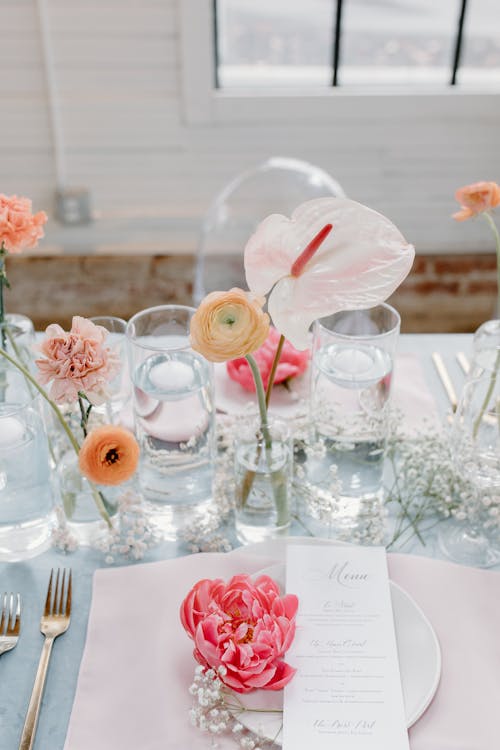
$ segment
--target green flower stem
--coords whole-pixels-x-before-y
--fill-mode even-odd
[[[46,392],[29,372],[26,368],[9,355],[4,349],[0,348],[0,355],[17,368],[42,396],[47,402],[55,414],[66,434],[77,456],[79,453],[80,447],[76,439],[70,429],[56,403],[50,399]],[[94,499],[99,513],[110,529],[112,524],[108,514],[104,506],[101,495],[93,483],[89,482]]]
[[[276,352],[274,358],[268,382],[266,393],[266,407],[268,407],[277,369],[285,341],[285,338],[283,334],[281,334]]]
[[[266,393],[264,389],[261,375],[257,363],[251,354],[246,356],[246,358],[251,369],[256,388],[260,415],[262,435],[263,435],[266,452],[269,462],[272,445],[272,439],[269,431],[267,411]],[[277,525],[281,526],[286,524],[288,520],[287,507],[287,492],[286,481],[280,471],[272,475],[272,483],[277,512]],[[255,477],[255,472],[248,470],[242,483],[241,497],[242,505],[244,506],[250,493]],[[261,454],[261,445],[259,444],[257,448],[256,463],[259,461]]]
[[[82,396],[78,394],[78,399],[81,417],[80,423],[83,433],[84,437],[87,437],[88,431],[88,413],[83,402]]]
[[[5,319],[5,315],[4,296],[3,292],[4,288],[9,286],[9,284],[5,269],[5,258],[6,252],[3,241],[0,247],[0,324],[4,323]],[[5,331],[2,327],[2,348],[6,349],[6,336]]]
[[[482,215],[489,225],[491,229],[495,239],[496,250],[497,260],[497,314],[500,318],[500,235],[497,228],[495,223],[492,217],[489,212],[484,212]]]
[[[499,367],[500,367],[500,351],[498,349],[493,370],[491,374],[490,381],[488,388],[479,413],[473,425],[473,438],[475,439],[479,430],[480,425],[492,395],[497,380]]]
[[[475,439],[479,430],[480,425],[494,389],[497,380],[498,372],[500,365],[500,350],[497,354],[489,385],[482,405],[479,413],[473,425],[473,438]],[[491,229],[495,239],[497,262],[497,316],[500,316],[500,235],[493,219],[489,212],[483,212],[482,215],[489,225]]]
[[[266,395],[264,389],[261,375],[257,363],[251,354],[245,356],[251,369],[256,388],[261,422],[262,433],[263,433],[266,449],[270,449],[272,444],[271,438],[268,427]]]

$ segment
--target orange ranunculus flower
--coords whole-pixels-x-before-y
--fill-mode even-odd
[[[207,295],[192,318],[190,329],[190,339],[192,348],[200,353],[208,360],[214,362],[222,362],[250,354],[258,349],[267,338],[270,324],[269,317],[262,309],[265,299],[237,288],[224,292],[213,292]]]
[[[83,475],[96,484],[113,485],[121,484],[132,477],[137,467],[140,449],[138,444],[133,434],[124,428],[111,425],[106,425],[95,428],[89,433],[82,444],[79,454],[79,468]]]
[[[483,181],[462,187],[456,191],[455,197],[461,206],[461,210],[452,216],[458,221],[463,221],[493,208],[500,204],[500,186],[494,182],[487,182]]]

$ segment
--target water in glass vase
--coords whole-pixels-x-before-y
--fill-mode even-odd
[[[267,447],[259,427],[243,428],[237,441],[235,453],[235,483],[236,493],[235,526],[238,539],[243,543],[253,543],[288,533],[290,521],[291,449],[287,426],[279,426],[276,421],[270,428],[271,445]]]
[[[373,506],[380,502],[386,437],[386,405],[389,397],[392,373],[392,358],[384,349],[370,344],[353,343],[328,345],[316,352],[313,363],[312,412],[316,437],[324,449],[308,459],[306,489],[319,494],[320,501],[330,501],[334,510],[332,519],[335,526],[358,524],[361,516],[373,514]]]
[[[50,546],[51,525],[53,521],[53,508],[52,487],[50,481],[47,439],[41,417],[35,404],[1,403],[0,408],[0,560],[11,561],[20,560],[32,557],[40,553]]]
[[[212,496],[213,463],[215,458],[214,415],[213,397],[209,363],[190,350],[154,353],[140,364],[134,375],[134,405],[136,432],[141,448],[141,462],[139,472],[139,481],[146,500],[153,508],[155,519],[167,538],[176,536],[180,528],[193,518],[193,512],[202,512],[210,503]]]

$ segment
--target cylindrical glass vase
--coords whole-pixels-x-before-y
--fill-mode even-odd
[[[76,452],[70,448],[62,457],[58,463],[57,471],[61,502],[65,517],[68,530],[76,539],[81,546],[92,546],[108,533],[108,526],[100,512],[99,507],[103,507],[111,522],[116,514],[118,507],[118,498],[125,490],[123,486],[113,487],[104,487],[93,485],[80,472]]]
[[[41,413],[40,397],[32,398],[29,392],[23,390],[23,384],[19,382],[19,391],[11,386],[17,376],[17,372],[9,372],[4,366],[1,373],[7,377],[8,386],[2,393],[3,397],[0,401],[0,561],[16,561],[33,557],[50,547],[52,527],[55,521],[53,498],[54,490],[51,481],[47,438]]]
[[[165,539],[175,539],[189,526],[205,515],[212,502],[212,488],[215,457],[215,411],[213,391],[213,366],[190,347],[189,338],[190,321],[196,309],[184,306],[167,305],[143,310],[130,320],[127,327],[127,337],[130,371],[133,387],[135,433],[140,445],[141,453],[138,475],[139,484],[145,499],[146,511]]]
[[[441,550],[454,561],[478,567],[490,567],[500,561],[500,369],[483,370],[481,376],[465,384],[454,419],[451,442],[456,473],[465,483],[460,506],[455,513],[455,518],[440,527],[439,538]]]
[[[271,420],[267,427],[263,427],[259,419],[255,418],[239,426],[235,447],[235,526],[238,539],[243,543],[252,543],[287,534],[290,525],[291,511],[292,442],[288,425],[284,421]]]
[[[343,311],[316,322],[314,327],[310,403],[312,434],[298,484],[299,514],[314,534],[345,538],[357,530],[367,539],[378,526],[383,498],[383,473],[388,424],[388,413],[395,351],[400,327],[400,315],[386,303],[367,310]]]

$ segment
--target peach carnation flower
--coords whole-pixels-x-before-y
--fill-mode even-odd
[[[32,202],[27,198],[0,194],[0,247],[9,253],[18,254],[24,250],[35,248],[39,240],[44,236],[43,227],[47,220],[47,215],[42,211],[32,215]]]
[[[46,330],[46,337],[39,348],[44,357],[35,361],[39,371],[39,380],[43,385],[51,382],[50,395],[57,404],[71,403],[77,400],[79,392],[83,392],[93,406],[104,402],[108,396],[106,386],[120,370],[120,360],[118,354],[104,345],[108,330],[82,317],[74,316],[70,332],[66,332],[57,324],[49,325]]]
[[[455,194],[455,198],[461,204],[461,210],[452,216],[458,221],[464,221],[472,217],[494,208],[500,204],[500,186],[494,182],[481,181],[476,183],[471,184],[458,189]]]
[[[208,360],[214,362],[222,362],[250,354],[259,348],[267,338],[270,323],[269,317],[262,309],[265,299],[237,288],[224,292],[213,292],[207,295],[192,318],[190,328],[190,339],[192,348],[200,353]]]
[[[105,425],[93,429],[84,440],[79,453],[79,467],[82,474],[94,483],[102,485],[118,485],[130,479],[136,471],[140,452],[138,444],[133,434],[124,428],[111,425]]]

